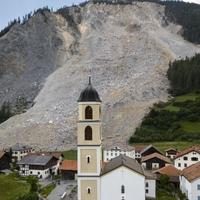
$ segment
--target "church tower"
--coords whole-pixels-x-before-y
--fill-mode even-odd
[[[78,200],[100,200],[100,178],[102,159],[102,150],[101,145],[102,141],[101,130],[101,101],[97,92],[93,87],[91,83],[91,77],[89,77],[89,83],[87,87],[82,91],[78,100],[79,114],[77,126],[78,153]]]

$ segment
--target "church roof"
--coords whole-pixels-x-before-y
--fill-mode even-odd
[[[136,160],[131,158],[124,155],[120,155],[117,157],[113,158],[110,162],[106,163],[102,170],[102,175],[107,174],[107,173],[112,171],[122,166],[124,166],[144,176],[144,172],[141,166]]]
[[[87,87],[82,91],[78,100],[78,102],[101,102],[99,95],[95,88],[94,88],[91,83],[91,79],[89,76],[89,82]]]

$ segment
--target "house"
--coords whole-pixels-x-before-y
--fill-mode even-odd
[[[149,146],[135,146],[135,159],[139,160],[143,157],[151,154],[156,153],[163,155],[157,148],[152,145],[147,145]]]
[[[32,153],[36,151],[30,146],[17,143],[16,145],[15,143],[15,145],[11,147],[12,153],[12,162],[16,162],[20,161],[23,157],[30,153]]]
[[[142,165],[145,169],[150,170],[154,170],[164,167],[169,164],[171,164],[171,163],[170,159],[162,155],[157,153],[155,153],[142,157],[141,162]]]
[[[169,182],[170,182],[176,185],[177,187],[179,184],[179,176],[181,171],[176,168],[172,165],[170,165],[172,164],[168,165],[153,172],[157,175],[157,179],[159,180],[161,175],[167,175],[169,178]]]
[[[27,176],[31,175],[36,176],[43,179],[48,177],[51,175],[56,175],[58,170],[59,166],[58,158],[53,157],[55,156],[47,155],[28,155],[24,157],[17,163],[19,167],[20,168],[19,173],[21,176]]]
[[[141,166],[136,160],[131,158],[124,155],[120,155],[109,162],[105,164],[104,168],[102,169],[100,182],[101,188],[101,199],[105,200],[110,199],[119,199],[118,197],[122,197],[120,199],[132,199],[133,197],[136,199],[145,199],[145,197],[154,198],[156,197],[155,193],[155,189],[156,181],[154,176],[149,173],[145,172]],[[112,183],[112,188],[111,186]]]
[[[6,152],[3,150],[1,151],[0,152],[0,171],[3,171],[11,168],[10,167],[11,158],[8,152]]]
[[[177,169],[182,170],[185,168],[190,166],[200,161],[200,146],[193,146],[193,147],[186,149],[183,151],[179,153],[178,154],[175,158],[174,161],[174,165]]]
[[[183,170],[180,176],[180,190],[186,195],[188,200],[200,200],[200,162],[197,163],[192,165],[184,169]]]
[[[107,149],[104,149],[103,154],[104,162],[107,162],[116,157],[120,155],[125,155],[131,158],[135,159],[135,149],[132,147],[121,148],[118,146],[115,147],[110,149],[105,150]]]
[[[146,197],[156,198],[156,194],[155,190],[156,180],[151,176],[147,176],[143,168],[136,160],[124,155],[119,155],[108,162],[103,163],[102,141],[101,101],[98,93],[91,84],[91,79],[89,79],[89,85],[82,91],[78,100],[78,107],[77,136],[77,146],[78,152],[77,157],[78,171],[77,175],[78,185],[78,200],[113,200],[117,199],[124,200],[132,200],[133,198],[139,200],[145,200]]]
[[[63,160],[61,163],[59,168],[60,172],[61,175],[63,179],[70,180],[74,180],[76,179],[77,171],[77,161],[75,160]]]
[[[165,156],[173,160],[178,154],[180,152],[178,150],[173,148],[168,148],[170,149],[165,150]]]

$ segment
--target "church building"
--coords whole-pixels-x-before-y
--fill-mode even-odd
[[[136,160],[128,157],[124,155],[120,155],[107,163],[102,163],[102,145],[101,112],[101,101],[97,91],[93,87],[91,83],[91,79],[89,79],[89,85],[82,91],[78,100],[79,113],[77,126],[78,154],[78,175],[77,173],[78,181],[78,200],[130,200],[134,199],[139,200],[145,200],[146,197],[155,198],[155,187],[156,183],[155,178],[151,173],[147,173]]]

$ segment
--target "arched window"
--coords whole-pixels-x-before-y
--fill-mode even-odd
[[[87,188],[87,193],[90,194],[91,192],[91,188]]]
[[[87,162],[89,165],[90,161],[90,156],[87,156]]]
[[[125,192],[125,186],[123,184],[121,187],[121,193],[124,194]]]
[[[85,129],[85,140],[92,140],[92,128],[89,126],[88,125]]]
[[[87,106],[85,109],[85,119],[92,119],[93,117],[93,111],[91,106]]]

